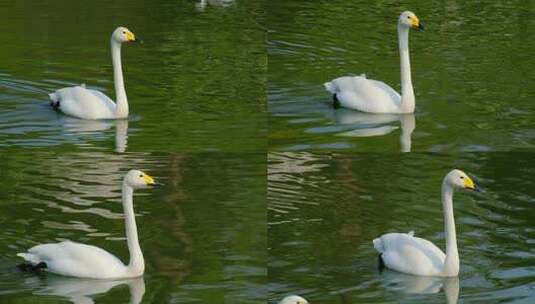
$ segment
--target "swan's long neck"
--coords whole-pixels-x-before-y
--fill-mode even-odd
[[[452,199],[453,193],[453,189],[451,185],[444,181],[442,187],[442,199],[444,216],[445,226],[446,248],[446,256],[443,271],[445,275],[450,276],[454,276],[458,275],[459,269],[459,258],[457,246],[456,234],[454,218],[453,211],[453,203]]]
[[[114,77],[114,81],[116,97],[116,112],[115,114],[117,118],[123,118],[128,116],[129,111],[127,98],[125,89],[122,69],[121,56],[121,44],[111,39],[111,48],[112,58]]]
[[[129,251],[130,255],[130,260],[128,266],[128,270],[131,274],[135,275],[139,275],[143,274],[144,270],[144,260],[142,252],[139,243],[137,229],[133,207],[133,188],[129,186],[123,181],[122,194],[122,200],[125,218],[125,225],[127,241]]]
[[[398,33],[399,45],[400,59],[401,81],[401,108],[402,112],[407,113],[413,113],[415,106],[415,101],[414,94],[411,77],[411,72],[409,50],[409,28],[403,25],[398,24]]]

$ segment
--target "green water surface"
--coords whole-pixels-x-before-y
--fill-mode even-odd
[[[227,1],[223,6],[216,2],[155,0],[151,1],[0,1],[0,181],[0,303],[211,303],[264,303],[266,298],[266,202],[266,110],[265,79],[266,62],[263,0]],[[96,245],[128,261],[120,190],[122,177],[129,169],[141,169],[154,176],[163,186],[136,192],[134,202],[140,242],[145,257],[146,271],[144,277],[133,280],[103,281],[74,279],[48,274],[38,275],[21,273],[14,267],[22,260],[15,255],[37,244],[69,240]],[[115,99],[109,41],[111,32],[119,25],[129,27],[144,44],[125,44],[122,48],[123,67],[130,112],[129,120],[83,121],[57,113],[48,106],[48,93],[59,88],[83,83]]]
[[[532,182],[535,171],[535,159],[531,153],[479,153],[456,156],[429,154],[361,154],[357,155],[301,152],[281,152],[269,154],[268,201],[268,276],[271,300],[279,299],[288,294],[300,294],[313,303],[531,303],[535,301],[535,248],[535,231],[533,227],[535,192]],[[461,270],[458,278],[447,279],[403,275],[389,270],[379,273],[377,255],[371,240],[385,233],[414,231],[415,235],[432,241],[443,250],[445,245],[443,216],[440,194],[441,180],[452,168],[460,168],[473,177],[482,192],[456,191],[453,201]]]
[[[204,153],[196,154],[135,153],[111,155],[98,152],[68,152],[64,153],[32,152],[1,156],[0,177],[4,182],[0,184],[0,249],[0,302],[5,303],[83,303],[82,299],[89,298],[99,303],[234,303],[264,303],[266,296],[266,247],[265,154]],[[134,203],[140,243],[146,263],[145,276],[136,280],[119,281],[81,280],[49,274],[20,273],[15,267],[22,260],[15,255],[37,244],[70,240],[98,246],[116,255],[124,262],[128,262],[121,197],[122,176],[131,168],[143,169],[164,186],[134,192]],[[143,302],[135,302],[133,298],[141,298]]]
[[[2,41],[0,69],[0,146],[19,146],[44,147],[60,145],[81,145],[108,149],[115,146],[115,135],[127,136],[127,150],[142,151],[264,151],[266,146],[265,83],[266,58],[263,19],[263,2],[259,0],[237,1],[228,7],[208,6],[200,12],[194,1],[109,1],[98,0],[94,1],[0,1],[0,41]],[[52,111],[48,106],[48,93],[63,87],[83,83],[92,88],[100,90],[115,100],[109,40],[112,31],[119,25],[127,27],[143,40],[143,44],[127,44],[122,47],[123,70],[130,109],[130,117],[126,129],[112,121],[87,122],[69,119]]]
[[[533,228],[535,156],[527,152],[535,147],[535,75],[531,54],[535,53],[535,4],[523,1],[496,2],[440,1],[298,1],[230,0],[0,1],[0,269],[0,303],[275,303],[287,294],[300,294],[315,303],[535,303],[535,232]],[[36,244],[70,240],[99,246],[128,261],[120,189],[122,176],[132,168],[144,170],[164,185],[135,192],[134,207],[147,273],[140,279],[108,281],[73,279],[50,274],[20,273],[14,266],[22,260],[15,255]],[[377,255],[370,240],[384,233],[412,231],[444,248],[443,219],[439,193],[442,177],[452,168],[463,168],[482,187],[482,192],[457,192],[454,199],[461,267],[459,279],[415,278],[377,269]],[[341,75],[365,73],[399,90],[399,60],[395,25],[398,14],[405,9],[413,10],[428,26],[425,32],[411,32],[410,45],[417,108],[414,115],[372,115],[344,109],[333,109],[323,83]],[[58,113],[49,108],[47,94],[59,88],[84,83],[115,98],[108,36],[119,24],[128,27],[145,43],[123,45],[122,58],[131,116],[126,120],[82,121]],[[427,152],[403,155],[399,151]]]
[[[405,136],[411,139],[411,151],[444,152],[487,151],[504,151],[533,149],[535,142],[535,120],[532,114],[535,110],[535,68],[532,56],[535,52],[533,34],[535,30],[535,3],[530,1],[344,1],[309,1],[268,1],[268,41],[269,67],[268,72],[269,144],[270,150],[330,150],[368,152],[390,152],[407,151],[407,145],[400,142]],[[400,68],[396,26],[399,13],[410,9],[426,23],[426,31],[410,33],[410,48],[412,75],[416,99],[416,111],[413,117],[373,115],[352,111],[334,110],[331,105],[331,97],[322,84],[340,76],[365,74],[370,78],[382,81],[400,91]]]

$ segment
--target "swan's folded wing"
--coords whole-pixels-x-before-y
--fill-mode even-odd
[[[85,89],[88,91],[96,97],[107,103],[114,104],[115,104],[113,100],[103,93],[99,91],[91,89]]]
[[[92,94],[96,97],[100,99],[106,106],[111,112],[114,112],[116,108],[116,105],[114,101],[106,95],[103,93],[99,91],[91,89],[87,89],[88,92]]]
[[[90,259],[107,260],[114,262],[120,262],[120,260],[106,251],[98,247],[69,241],[65,241],[59,243],[43,244],[35,246],[29,249],[28,253],[41,257],[43,261],[57,259],[73,259],[81,261]]]
[[[401,100],[401,97],[399,93],[385,83],[383,82],[371,79],[367,79],[368,85],[376,88],[382,91],[388,95],[389,95],[392,100]]]
[[[434,263],[438,262],[443,263],[444,259],[445,259],[445,255],[442,250],[433,243],[425,239],[417,237],[413,237],[412,235],[408,235],[411,241],[412,241],[410,245],[419,251],[423,253],[428,257],[433,260]]]
[[[91,98],[92,102],[95,102],[95,97],[102,102],[114,104],[113,100],[112,100],[107,96],[101,92],[96,90],[86,88],[85,85],[69,87],[62,88],[49,95],[59,96],[60,100],[67,100],[71,99],[81,101],[86,100],[88,97]],[[90,94],[89,96],[86,94]]]
[[[42,244],[32,247],[27,252],[23,253],[16,254],[21,257],[27,261],[35,265],[42,262],[49,264],[53,259],[62,260],[69,258],[68,252],[65,251],[63,245],[66,241],[61,243]]]
[[[385,235],[381,236],[379,245],[382,250],[384,263],[390,268],[402,272],[423,275],[436,275],[441,271],[445,258],[445,254],[436,246],[431,242],[422,238],[414,237],[406,233],[390,233]]]
[[[338,93],[346,91],[352,91],[358,94],[362,94],[364,98],[365,97],[374,97],[373,95],[379,95],[386,94],[390,99],[397,100],[401,100],[400,94],[392,88],[383,82],[371,79],[366,78],[364,74],[360,76],[346,76],[337,78],[325,84],[326,88],[333,93]],[[373,96],[365,96],[367,95],[371,95]]]
[[[77,86],[73,87],[69,87],[60,89],[49,95],[54,102],[59,102],[59,109],[65,113],[65,114],[80,118],[87,119],[108,118],[112,118],[115,110],[115,104],[109,97],[98,91],[85,88],[81,86]]]
[[[342,106],[347,108],[354,109],[366,112],[377,113],[394,113],[399,112],[401,97],[396,91],[384,83],[376,80],[368,79],[363,76],[348,76],[338,78],[330,82],[325,84],[326,89],[334,93]]]

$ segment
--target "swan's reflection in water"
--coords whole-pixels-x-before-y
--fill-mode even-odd
[[[105,131],[111,128],[115,125],[115,152],[122,153],[126,151],[128,134],[128,120],[84,120],[66,116],[60,116],[58,121],[66,134],[72,133],[75,134],[100,132]]]
[[[380,278],[384,286],[389,289],[411,294],[434,294],[439,292],[443,288],[446,298],[446,303],[451,304],[456,304],[459,296],[459,277],[436,277],[414,276],[387,270],[380,275]]]
[[[45,278],[32,277],[27,280],[27,285],[35,285],[35,280],[43,280],[38,284],[44,287],[33,290],[35,295],[56,296],[67,298],[70,302],[78,304],[84,304],[95,303],[92,297],[106,293],[116,286],[123,285],[128,285],[131,300],[127,303],[137,304],[142,302],[145,291],[145,283],[143,277],[119,280],[104,280],[84,279],[65,277],[54,275],[46,275]],[[120,302],[125,304],[125,301]]]
[[[363,137],[384,136],[398,129],[397,123],[399,122],[401,130],[400,138],[401,152],[411,152],[411,137],[416,125],[414,114],[372,114],[342,108],[338,109],[334,109],[325,113],[332,120],[337,124],[333,125],[311,128],[306,131],[312,133],[336,133],[335,136],[354,137]]]
[[[226,7],[230,6],[234,4],[234,0],[201,0],[195,4],[196,9],[199,11],[204,11],[208,5],[218,7]]]
[[[119,120],[115,121],[116,130],[115,139],[115,147],[116,147],[115,151],[119,153],[122,153],[126,151],[128,134],[128,120]]]

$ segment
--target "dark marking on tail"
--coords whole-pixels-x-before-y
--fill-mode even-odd
[[[336,110],[337,109],[341,107],[341,105],[336,95],[337,94],[333,94],[333,106]]]
[[[378,266],[379,272],[382,272],[384,270],[385,266],[384,261],[382,257],[382,253],[381,252],[378,256]]]
[[[45,262],[40,262],[39,264],[33,265],[29,263],[22,263],[18,265],[17,264],[17,268],[21,271],[26,272],[39,272],[43,269],[47,268],[47,266]]]
[[[55,101],[51,101],[50,104],[50,106],[52,106],[54,110],[58,110],[58,109],[60,106],[60,101],[54,102]]]

